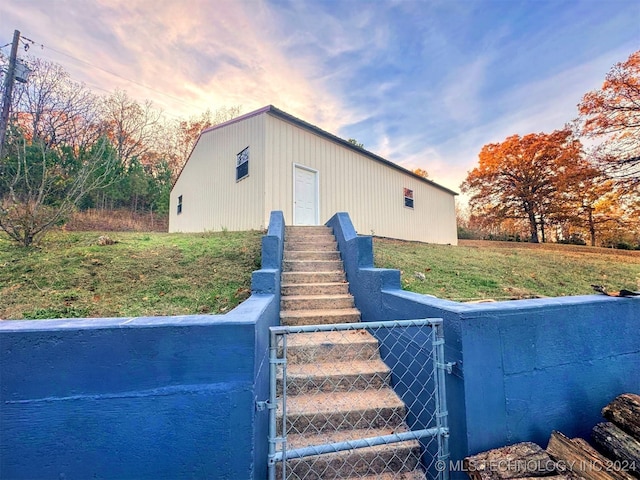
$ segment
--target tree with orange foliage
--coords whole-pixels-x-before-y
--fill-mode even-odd
[[[168,157],[170,165],[174,178],[178,175],[186,162],[202,131],[213,126],[218,125],[239,116],[242,110],[242,106],[236,105],[228,107],[222,107],[213,112],[209,109],[199,115],[192,116],[185,120],[179,120],[168,128],[168,132],[167,136],[172,143],[167,149],[169,153]]]
[[[598,158],[611,174],[632,190],[640,186],[640,51],[635,51],[626,61],[615,64],[607,75],[601,89],[586,93],[578,106],[579,110],[578,129],[579,133],[587,137],[592,137],[605,140],[596,151]]]
[[[523,219],[529,224],[530,242],[539,243],[539,232],[545,242],[545,227],[553,216],[561,212],[563,208],[561,193],[564,187],[570,183],[566,179],[575,174],[576,166],[584,165],[580,162],[582,144],[574,138],[569,130],[559,130],[549,134],[530,134],[522,137],[515,135],[508,137],[504,142],[485,145],[479,154],[479,165],[470,172],[461,187],[463,192],[472,194],[470,205],[472,214],[481,215],[489,221],[501,222],[507,219]]]
[[[559,224],[567,226],[575,233],[576,231],[583,232],[589,236],[591,246],[596,246],[598,238],[602,239],[609,231],[627,226],[632,227],[628,217],[622,207],[623,199],[620,189],[617,189],[614,181],[602,176],[601,172],[582,160],[585,164],[575,171],[574,175],[566,179],[566,184],[563,189],[562,198],[565,210],[555,218]]]
[[[419,168],[417,168],[412,171],[412,172],[419,176],[420,176],[426,179],[429,177],[428,173],[426,170]]]

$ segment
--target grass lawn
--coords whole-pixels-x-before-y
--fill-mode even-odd
[[[576,295],[593,293],[591,284],[604,284],[609,292],[625,288],[629,290],[640,290],[640,251],[624,251],[571,245],[476,241],[460,241],[459,246],[443,246],[374,238],[375,266],[400,269],[403,288],[414,292],[434,295],[442,298],[460,301],[491,299],[499,300],[551,296]],[[425,280],[420,279],[419,273],[424,274]]]
[[[14,246],[6,236],[0,235],[0,317],[4,319],[168,315],[227,312],[250,295],[250,273],[260,267],[260,244],[261,232],[233,232],[194,234],[137,233],[108,233],[117,244],[105,246],[96,245],[100,232],[55,232],[48,235],[40,247],[26,249]]]
[[[0,319],[169,315],[227,312],[249,296],[251,272],[260,268],[260,232],[230,232],[195,234],[139,233],[108,233],[116,245],[102,246],[96,244],[101,232],[53,232],[40,247],[26,249],[14,246],[5,236],[0,235]],[[522,243],[461,241],[458,247],[416,243],[374,238],[375,266],[401,269],[404,289],[453,300],[464,301],[492,298],[497,300],[592,293],[591,284],[603,284],[610,290],[640,290],[640,252],[633,252],[552,244],[536,245]]]

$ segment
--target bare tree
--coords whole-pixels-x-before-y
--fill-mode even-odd
[[[125,91],[117,90],[104,100],[102,107],[102,115],[107,129],[107,133],[115,148],[118,158],[123,165],[128,166],[133,158],[136,157],[145,164],[145,157],[153,153],[161,125],[161,111],[155,109],[151,101],[141,104],[129,97]]]
[[[102,138],[87,151],[82,151],[76,156],[69,147],[58,151],[48,149],[43,141],[37,141],[29,144],[26,139],[22,138],[9,145],[15,149],[0,166],[0,229],[6,232],[16,242],[26,247],[38,241],[49,230],[66,219],[85,195],[108,184],[113,178],[113,170],[116,165],[116,159],[106,138]]]
[[[103,134],[102,122],[98,116],[97,99],[84,85],[73,81],[60,65],[36,59],[29,62],[33,71],[28,83],[17,86],[13,100],[12,116],[6,144],[7,157],[0,159],[0,230],[4,231],[15,241],[27,247],[38,240],[50,229],[65,220],[83,197],[93,191],[106,185],[114,179],[115,154],[108,140]]]
[[[82,84],[72,81],[69,75],[60,65],[39,59],[32,59],[30,63],[31,73],[28,83],[16,85],[12,110],[14,113],[12,121],[19,126],[27,139],[41,141],[46,149],[56,149],[63,145],[72,147],[76,151],[97,141],[101,133],[101,122],[98,116],[97,97]]]
[[[180,171],[186,162],[202,131],[213,126],[223,123],[240,115],[242,108],[238,105],[229,107],[222,107],[213,112],[208,109],[201,114],[192,116],[185,120],[179,120],[167,126],[167,131],[164,137],[166,141],[163,149],[167,154],[166,158],[172,171],[174,178],[178,175]]]

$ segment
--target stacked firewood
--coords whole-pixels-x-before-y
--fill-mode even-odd
[[[559,432],[553,431],[546,451],[534,443],[526,442],[489,451],[465,458],[463,465],[471,480],[504,480],[517,478],[521,480],[544,476],[546,480],[634,480],[640,477],[640,394],[623,394],[616,398],[602,410],[603,417],[610,421],[599,423],[593,428],[592,437],[595,448],[581,438],[570,439]]]

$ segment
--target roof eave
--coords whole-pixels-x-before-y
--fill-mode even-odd
[[[303,128],[311,131],[354,151],[390,167],[409,175],[430,185],[455,196],[460,194],[443,186],[429,179],[416,174],[409,170],[374,153],[353,144],[305,121],[291,115],[271,105],[260,110],[260,113],[268,113],[281,118]]]

